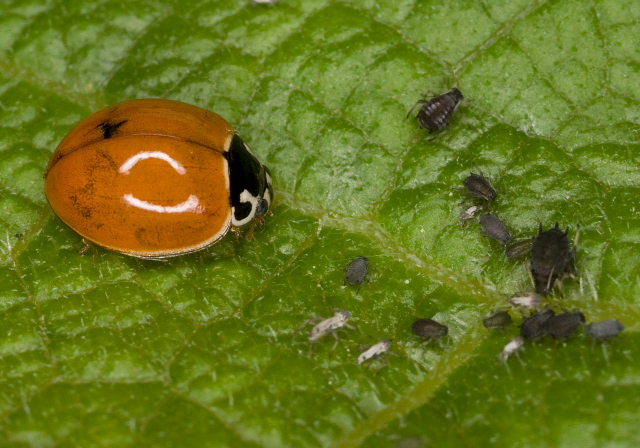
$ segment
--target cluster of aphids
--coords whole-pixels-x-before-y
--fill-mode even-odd
[[[478,220],[485,233],[505,247],[505,255],[509,258],[516,258],[529,254],[531,273],[535,287],[535,291],[512,297],[508,300],[511,305],[537,310],[542,297],[547,296],[558,281],[565,277],[573,277],[577,274],[575,266],[576,247],[570,248],[568,229],[563,232],[557,222],[553,228],[543,231],[541,224],[537,237],[518,240],[509,245],[512,240],[512,236],[507,227],[499,217],[491,213],[479,214]],[[585,333],[595,339],[605,340],[615,336],[624,329],[618,320],[608,320],[586,325],[584,315],[580,312],[567,312],[556,315],[553,310],[546,309],[534,313],[525,318],[520,326],[520,336],[513,339],[505,346],[499,356],[504,361],[523,346],[525,339],[539,339],[547,335],[557,339],[566,339],[573,335],[579,328],[585,326]],[[448,128],[450,120],[463,96],[456,87],[450,91],[416,103],[407,116],[409,116],[417,105],[422,105],[416,117],[423,129],[435,134],[431,140],[443,134]],[[490,203],[497,199],[497,192],[484,175],[471,173],[462,183],[471,196],[482,202],[464,209],[459,216],[461,220],[471,220]],[[485,328],[502,328],[511,324],[511,317],[507,311],[499,311],[484,319]]]
[[[529,254],[531,275],[535,286],[535,292],[529,292],[512,297],[508,301],[510,305],[537,310],[543,297],[548,296],[555,285],[564,277],[573,277],[577,275],[575,264],[576,247],[571,248],[568,236],[568,228],[563,232],[557,224],[544,232],[541,224],[537,235],[533,238],[519,240],[510,245],[506,246],[512,239],[512,235],[500,218],[494,214],[484,213],[479,216],[479,223],[486,234],[506,247],[505,254],[508,258],[515,258]],[[498,357],[505,362],[510,355],[522,348],[526,339],[535,340],[547,335],[557,339],[566,340],[585,324],[584,315],[580,312],[556,314],[551,308],[534,313],[525,318],[520,326],[520,335],[508,342]],[[497,199],[497,192],[484,176],[473,173],[463,180],[463,185],[472,196],[489,203]],[[623,326],[616,320],[595,323],[585,327],[585,333],[597,339],[609,339],[622,331]],[[511,316],[505,311],[498,311],[485,319],[484,324],[487,329],[503,328],[511,324]],[[475,213],[484,206],[475,205],[461,212],[460,218],[464,220],[473,219]]]
[[[334,316],[324,319],[317,317],[313,317],[304,322],[301,327],[313,322],[317,323],[310,331],[308,337],[311,342],[315,343],[324,336],[328,334],[332,334],[335,340],[332,352],[336,348],[339,341],[337,330],[344,328],[355,329],[347,323],[351,318],[351,313],[343,309],[334,309]],[[343,271],[345,284],[352,286],[360,285],[368,279],[369,259],[363,256],[359,256],[352,260]],[[387,353],[391,345],[391,340],[381,338],[379,342],[370,347],[358,356],[357,361],[359,365],[370,359]]]
[[[304,322],[301,327],[313,322],[317,323],[309,332],[309,340],[314,343],[327,334],[332,334],[335,340],[332,352],[336,348],[339,341],[336,331],[343,328],[355,329],[347,323],[351,317],[351,313],[343,309],[334,309],[334,316],[324,319],[313,317]],[[432,319],[418,319],[411,325],[411,330],[414,335],[429,341],[441,338],[448,334],[448,327]],[[359,256],[352,260],[343,271],[345,284],[352,286],[360,285],[368,279],[369,259],[363,256]],[[360,354],[357,359],[358,364],[388,353],[392,343],[390,339],[380,339],[378,343],[374,344]]]

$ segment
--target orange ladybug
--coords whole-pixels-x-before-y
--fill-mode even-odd
[[[139,258],[162,258],[191,253],[205,248],[220,240],[231,228],[237,231],[246,226],[252,227],[261,222],[271,207],[273,188],[269,170],[259,162],[228,122],[215,113],[181,102],[158,99],[141,99],[119,103],[96,112],[76,125],[61,142],[51,157],[45,172],[45,194],[52,208],[61,220],[87,240],[111,250]]]

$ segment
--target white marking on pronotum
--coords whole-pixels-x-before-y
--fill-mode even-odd
[[[391,341],[385,339],[381,339],[380,341],[358,356],[358,364],[361,364],[366,361],[376,356],[378,356],[388,351],[391,345]]]
[[[255,157],[255,156],[249,146],[244,142],[243,141],[245,148],[249,153],[250,154]]]
[[[252,210],[244,219],[240,220],[236,220],[235,215],[235,207],[232,207],[232,225],[235,227],[241,227],[250,222],[255,216],[255,212],[259,201],[259,197],[254,197],[249,191],[245,189],[240,195],[239,199],[241,203],[245,203],[249,202],[252,206]]]
[[[204,212],[204,207],[199,204],[199,199],[194,195],[190,195],[188,199],[179,204],[171,206],[164,206],[150,203],[136,198],[131,194],[126,194],[121,198],[128,204],[144,210],[160,213],[179,213],[190,212],[199,214]]]
[[[152,158],[160,159],[168,163],[177,173],[182,175],[186,174],[186,168],[181,163],[165,153],[158,151],[143,151],[127,159],[120,167],[118,173],[128,175],[133,167],[140,161]]]

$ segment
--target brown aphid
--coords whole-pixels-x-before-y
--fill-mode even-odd
[[[564,231],[560,230],[558,222],[555,227],[543,232],[541,224],[538,235],[533,239],[531,251],[531,270],[534,281],[536,293],[546,297],[550,292],[559,276],[563,274],[568,266],[572,261],[575,254],[575,248],[570,251],[569,244],[569,240],[567,236],[568,230]]]
[[[555,339],[566,339],[573,335],[577,331],[579,327],[583,326],[585,322],[585,318],[582,312],[575,312],[571,313],[565,313],[553,316],[546,323],[548,334]]]
[[[552,310],[548,309],[532,315],[524,319],[524,320],[520,326],[520,335],[526,339],[538,339],[548,334],[548,328],[547,323],[556,313]]]
[[[411,330],[415,335],[431,339],[436,339],[448,335],[448,327],[432,319],[428,319],[422,318],[423,319],[418,319],[411,325]]]
[[[495,214],[486,213],[479,216],[479,220],[482,227],[485,233],[489,236],[495,239],[503,245],[507,244],[511,239],[512,237],[506,226]]]
[[[487,179],[481,174],[480,175],[472,173],[468,177],[463,180],[463,185],[472,196],[485,200],[489,202],[494,201],[497,196],[497,192],[491,185]]]
[[[414,109],[420,104],[422,105],[416,117],[420,124],[421,128],[428,130],[431,133],[438,131],[448,126],[451,119],[460,101],[464,98],[462,94],[458,89],[454,87],[449,92],[435,96],[428,100],[418,100],[407,115],[407,119],[411,115]],[[433,136],[430,140],[437,138],[440,134]]]
[[[531,237],[526,239],[520,239],[513,242],[505,248],[505,256],[511,259],[520,257],[529,254],[531,250],[533,240]]]
[[[512,323],[512,319],[509,313],[505,311],[497,311],[490,316],[484,319],[483,323],[486,329],[497,329],[504,328],[508,326]]]

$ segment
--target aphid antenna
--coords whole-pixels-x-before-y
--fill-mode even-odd
[[[599,300],[597,290],[590,275],[588,271],[585,271],[583,275],[584,276],[593,296],[593,297],[596,302]],[[581,275],[580,281],[581,289],[581,294],[582,292],[582,277]]]
[[[278,338],[276,333],[273,328],[269,325],[268,325],[265,327],[269,330],[270,334],[275,342],[277,342]]]
[[[449,132],[450,128],[449,122],[445,127],[438,131],[436,133],[433,137],[428,138],[427,141],[432,141],[444,135]]]
[[[295,335],[303,328],[311,323],[319,323],[322,319],[320,316],[316,315],[312,316],[307,319],[300,325],[294,330],[293,335]]]
[[[478,170],[481,176],[486,178],[486,179],[490,180],[490,178],[486,176],[485,176],[481,168],[476,164],[474,160],[472,160],[472,163],[474,167]],[[475,173],[470,173],[473,174]]]

